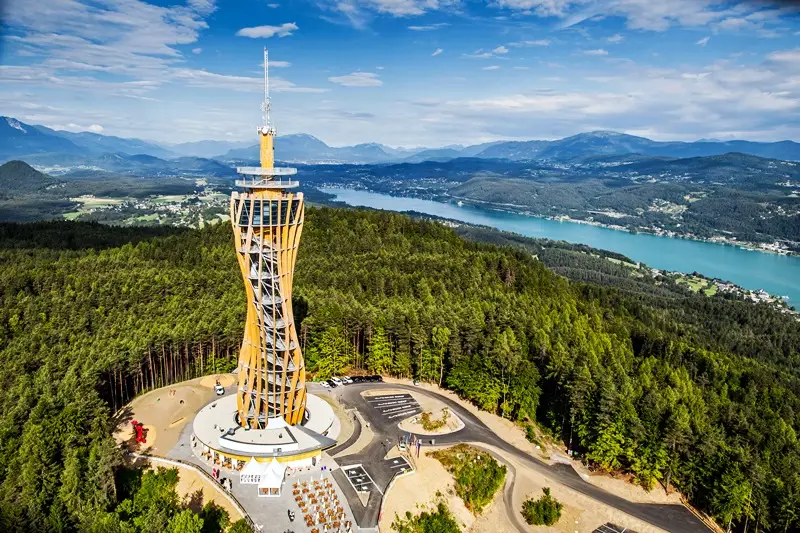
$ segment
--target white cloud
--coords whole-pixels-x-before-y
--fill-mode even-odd
[[[200,54],[202,52],[202,48],[198,47],[192,49],[192,53],[198,55],[196,54]]]
[[[493,4],[498,7],[535,14],[542,17],[555,16],[564,16],[572,6],[582,2],[573,2],[569,0],[494,0]]]
[[[593,49],[591,50],[585,50],[582,52],[586,55],[597,56],[604,56],[609,55],[607,51],[603,49]]]
[[[607,38],[607,42],[614,44],[618,43],[624,40],[624,37],[620,34],[618,33],[614,35]]]
[[[49,0],[45,2],[32,2],[28,0],[6,0],[3,25],[14,33],[5,38],[23,53],[46,58],[45,61],[60,62],[60,67],[49,67],[87,71],[93,70],[119,74],[155,76],[182,58],[182,54],[175,46],[191,44],[196,41],[200,32],[208,27],[203,17],[214,10],[214,3],[207,0],[198,0],[182,6],[161,7],[139,0],[100,0],[90,3],[86,0]]]
[[[782,18],[790,19],[794,12],[792,6],[778,9],[762,9],[758,2],[750,2],[731,3],[714,0],[664,0],[654,3],[649,0],[607,0],[603,2],[596,2],[592,0],[494,0],[489,4],[499,8],[542,17],[557,17],[563,19],[561,27],[570,27],[596,17],[619,16],[625,18],[628,28],[658,31],[663,31],[672,26],[699,27],[722,24],[719,29],[725,29],[726,25],[738,28],[746,26],[752,29],[760,29],[764,21],[776,21]],[[747,24],[740,21],[723,22],[731,18],[747,18]]]
[[[291,63],[287,61],[273,60],[269,60],[269,68],[283,68],[290,67]],[[263,69],[264,65],[263,59],[259,64],[259,68]]]
[[[440,55],[443,51],[443,49],[442,48],[438,48],[430,55],[433,57]]]
[[[422,25],[414,25],[408,26],[408,29],[414,31],[431,31],[439,29],[444,27],[449,26],[449,23],[434,23],[436,24]]]
[[[367,72],[355,72],[346,75],[329,77],[328,80],[337,84],[348,87],[373,87],[382,86],[383,82],[379,79],[378,74]]]
[[[508,42],[508,46],[513,47],[525,47],[548,46],[551,44],[551,41],[546,39],[542,39],[540,40],[526,40],[509,43]]]
[[[324,15],[322,18],[330,22],[350,25],[357,28],[365,28],[374,16],[381,15],[387,15],[395,17],[405,17],[418,16],[428,12],[446,9],[460,4],[460,0],[318,0],[317,4],[332,15]],[[429,31],[446,26],[445,22],[435,24],[410,26],[411,31]]]
[[[706,46],[710,39],[710,36],[706,36],[706,37],[700,39],[694,44],[701,46]]]
[[[800,48],[796,48],[789,50],[777,51],[769,54],[767,57],[771,61],[791,63],[795,65],[800,65]]]
[[[50,124],[46,126],[54,130],[66,131],[75,132],[88,132],[100,134],[105,130],[101,125],[94,124],[87,126],[83,126],[78,124],[72,123],[66,124]]]
[[[531,68],[527,66],[514,66],[513,68],[517,70],[528,70]]]
[[[484,52],[482,49],[477,49],[474,53],[470,54],[464,54],[464,57],[481,59],[490,58],[494,57],[491,51]]]
[[[270,38],[277,35],[279,38],[290,36],[300,28],[294,23],[285,23],[278,26],[265,25],[240,29],[236,34],[238,36],[253,38]]]
[[[500,69],[500,66],[494,65],[490,66],[488,66],[482,67],[482,70],[486,70],[488,71],[492,70],[496,70]]]
[[[384,70],[385,67],[383,66],[376,66],[376,68],[375,66],[376,70]]]
[[[269,6],[267,7],[274,9],[279,7],[279,4],[275,3],[270,3],[266,5]]]
[[[263,77],[253,77],[224,75],[197,69],[176,69],[172,75],[172,79],[183,82],[190,86],[196,87],[244,92],[263,92]],[[301,93],[319,93],[328,91],[323,88],[300,87],[280,77],[270,76],[270,90],[278,93],[282,92]]]
[[[509,58],[499,57],[506,54],[510,51],[506,47],[501,45],[490,51],[484,51],[483,49],[479,49],[474,52],[470,54],[463,54],[463,58],[464,57],[475,59],[484,59],[491,58],[507,60]]]

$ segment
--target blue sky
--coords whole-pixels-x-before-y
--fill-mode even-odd
[[[279,134],[305,132],[336,146],[374,141],[396,146],[436,146],[508,139],[552,139],[597,129],[615,130],[662,140],[693,140],[702,138],[800,141],[800,11],[795,4],[723,3],[700,0],[192,0],[176,2],[149,0],[5,0],[0,58],[0,114],[60,129],[83,130],[170,143],[208,139],[253,140],[260,120],[262,47],[270,49],[273,115]]]

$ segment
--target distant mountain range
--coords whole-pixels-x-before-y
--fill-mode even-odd
[[[454,145],[438,148],[393,148],[382,144],[370,143],[340,147],[332,147],[308,133],[279,136],[276,140],[276,154],[280,161],[310,164],[369,164],[435,161],[443,162],[463,157],[520,161],[537,160],[572,163],[579,163],[604,157],[634,156],[681,158],[715,156],[735,152],[767,158],[800,161],[800,143],[789,141],[772,142],[730,141],[663,142],[616,132],[596,131],[576,135],[558,140],[504,141],[467,146]],[[124,159],[140,155],[178,161],[177,165],[190,162],[197,169],[211,163],[198,164],[198,158],[208,161],[214,159],[226,162],[254,161],[258,159],[258,145],[244,142],[204,141],[165,146],[139,139],[130,139],[85,132],[77,133],[55,130],[42,126],[29,125],[10,117],[0,117],[0,162],[17,158],[38,164],[62,164],[69,159],[70,164],[91,166],[97,158],[114,156]],[[152,162],[157,167],[169,171],[177,164]],[[180,161],[181,156],[192,158]]]
[[[301,163],[383,163],[437,161],[445,161],[463,157],[506,159],[517,161],[530,160],[543,160],[579,163],[583,158],[602,156],[619,156],[633,154],[679,158],[714,156],[734,152],[781,160],[800,160],[800,143],[785,141],[767,143],[735,140],[730,141],[662,142],[616,132],[596,131],[577,135],[554,141],[503,141],[463,147],[423,148],[415,150],[397,150],[381,144],[364,144],[347,147],[331,147],[315,137],[305,134],[281,136],[276,139],[276,152],[282,161]],[[258,144],[247,147],[231,150],[216,158],[226,160],[258,160]]]

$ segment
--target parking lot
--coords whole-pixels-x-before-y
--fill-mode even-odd
[[[353,465],[351,466],[341,467],[351,485],[357,492],[370,492],[373,490],[377,490],[381,492],[377,487],[372,479],[362,465]]]
[[[422,412],[419,405],[409,393],[401,393],[399,394],[393,394],[377,396],[367,396],[365,399],[369,405],[379,413],[386,420],[399,422],[403,419]]]

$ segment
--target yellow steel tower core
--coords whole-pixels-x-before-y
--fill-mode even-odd
[[[238,261],[244,281],[247,301],[247,315],[238,368],[237,408],[239,425],[253,429],[261,429],[286,423],[292,426],[303,421],[306,399],[304,363],[295,327],[292,309],[292,284],[297,251],[304,217],[303,194],[289,192],[300,184],[285,177],[296,174],[296,169],[274,167],[274,140],[276,132],[271,123],[268,71],[268,52],[264,49],[264,82],[263,125],[258,128],[260,140],[260,167],[241,167],[236,170],[244,178],[235,182],[244,191],[232,194],[230,210]]]

